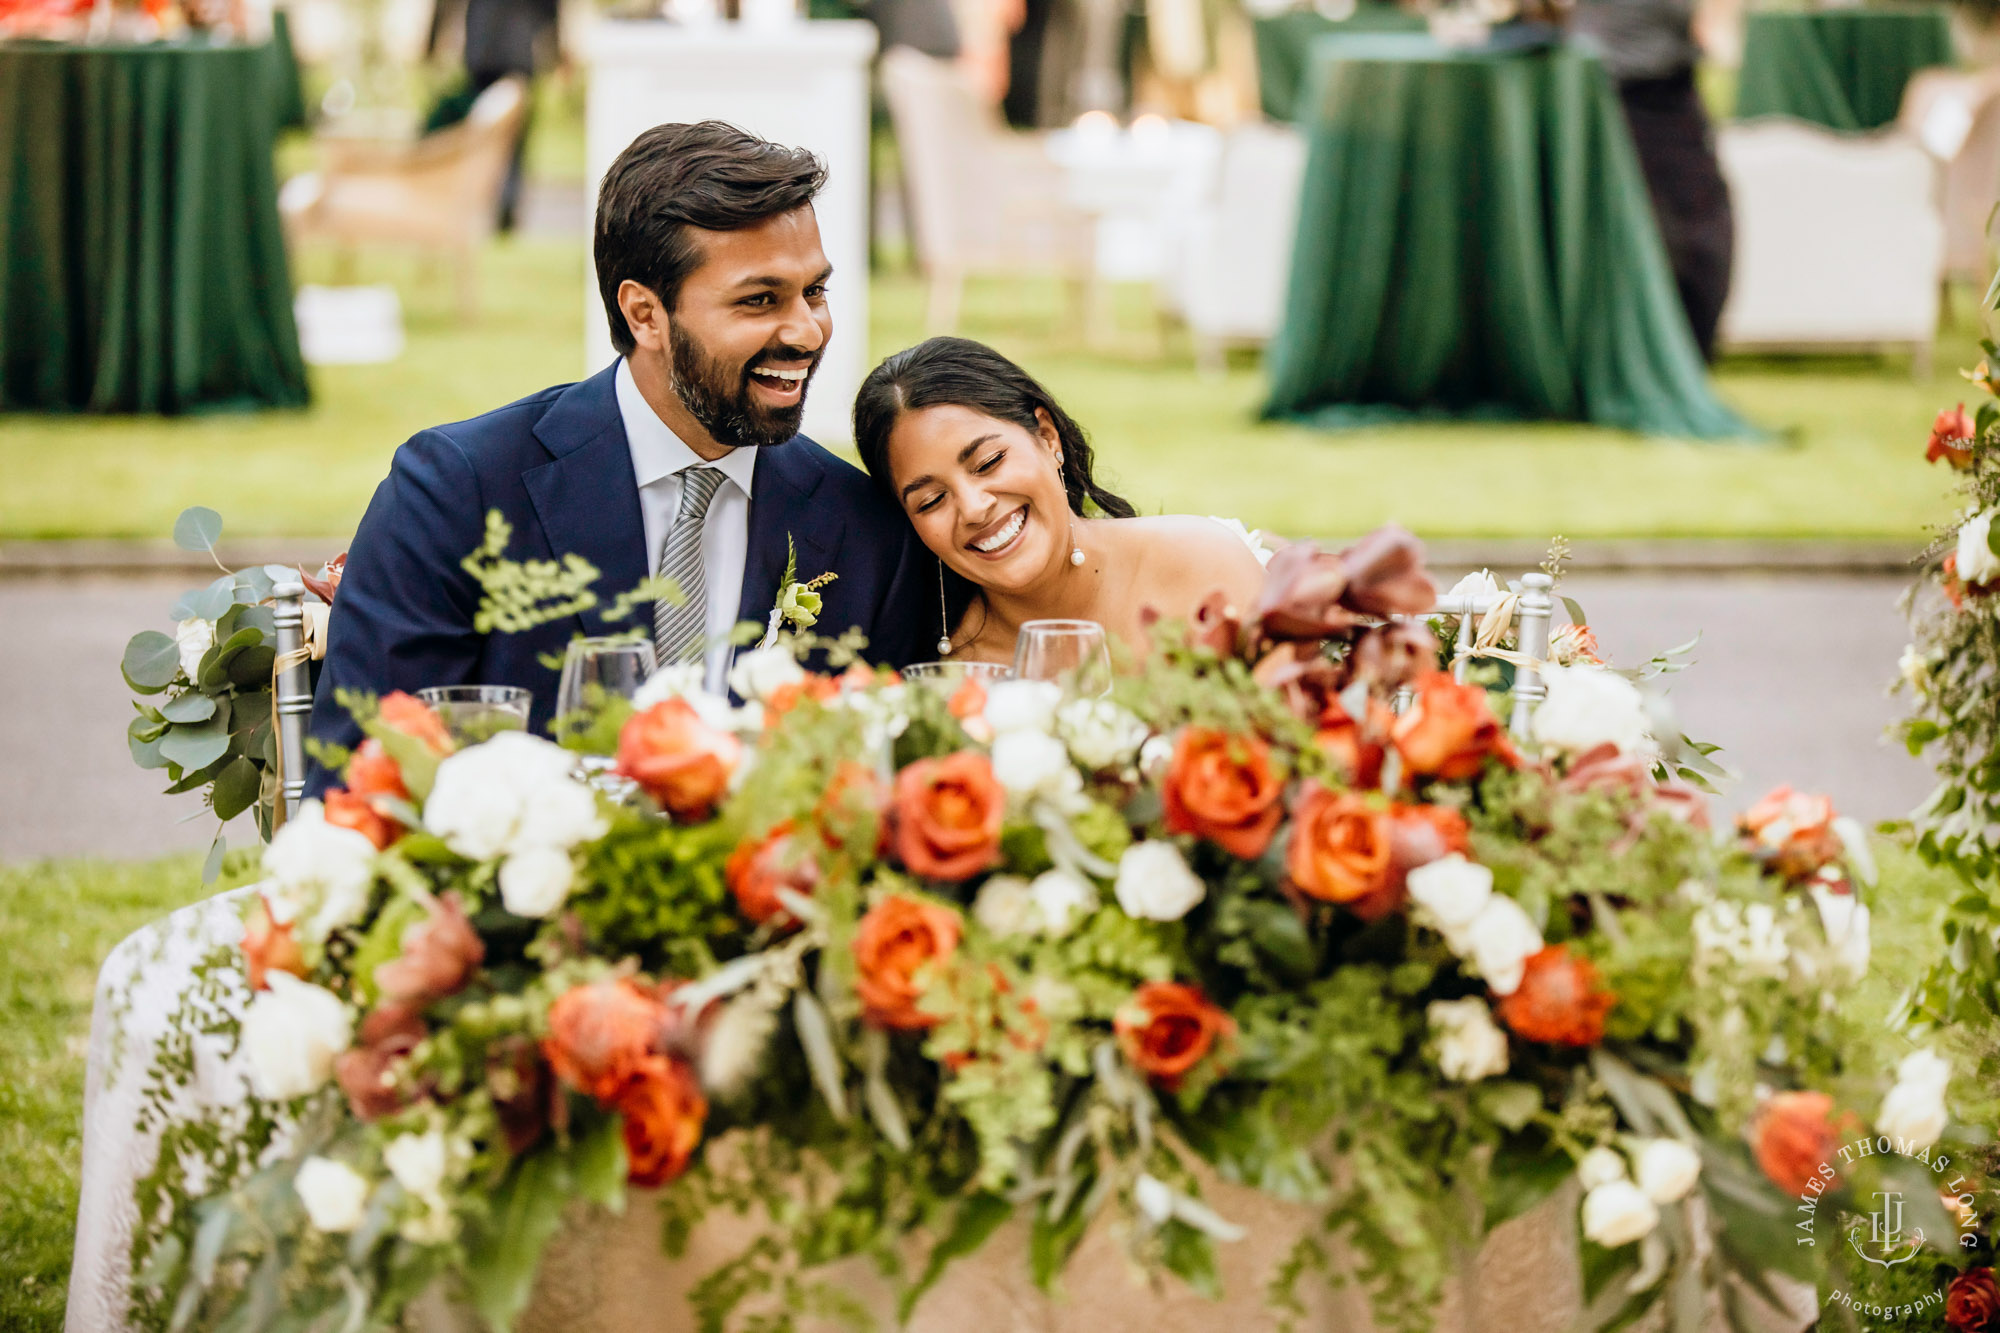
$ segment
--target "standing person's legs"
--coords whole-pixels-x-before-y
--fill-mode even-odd
[[[526,81],[527,87],[523,112],[497,208],[496,228],[502,233],[510,233],[514,230],[523,181],[525,146],[532,120],[535,79],[532,71],[514,70],[487,70],[483,71],[468,71],[471,95],[475,98],[493,83],[511,75],[518,75]]]
[[[1715,153],[1711,129],[1690,71],[1664,78],[1622,82],[1619,91],[1660,231],[1692,331],[1704,358],[1712,359],[1717,325],[1728,293],[1733,255],[1733,221],[1727,189]]]

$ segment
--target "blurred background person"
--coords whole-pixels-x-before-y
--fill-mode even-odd
[[[428,51],[434,57],[448,47],[452,27],[462,23],[462,50],[466,82],[441,96],[424,123],[426,133],[462,121],[481,92],[504,78],[518,74],[529,84],[528,113],[522,118],[498,204],[497,227],[502,233],[514,230],[523,181],[523,159],[532,119],[534,78],[540,70],[556,63],[559,0],[440,0],[434,11]]]
[[[1696,89],[1696,67],[1702,53],[1694,35],[1694,0],[1582,0],[1575,8],[1569,27],[1596,46],[1618,90],[1683,306],[1703,357],[1712,361],[1717,326],[1729,288],[1733,250],[1733,220],[1728,192],[1716,156],[1713,131]]]

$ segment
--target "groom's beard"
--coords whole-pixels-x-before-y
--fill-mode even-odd
[[[731,366],[710,355],[705,347],[676,323],[669,327],[671,387],[688,411],[718,443],[733,446],[767,446],[780,444],[798,434],[808,389],[822,354],[788,347],[766,348],[741,366]],[[766,408],[755,403],[750,396],[752,369],[768,360],[807,362],[807,375],[796,404],[785,408]]]

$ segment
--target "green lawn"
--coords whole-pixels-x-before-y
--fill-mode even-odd
[[[1044,377],[1097,441],[1109,478],[1144,510],[1221,513],[1287,533],[1349,533],[1394,518],[1429,536],[1820,536],[1909,538],[1945,515],[1946,479],[1921,461],[1934,410],[1966,396],[1955,366],[1972,347],[1971,298],[1958,296],[1959,325],[1941,339],[1938,372],[1916,383],[1902,362],[1855,358],[1728,361],[1718,374],[1723,394],[1750,417],[1782,434],[1770,447],[1648,440],[1572,425],[1426,425],[1329,434],[1253,420],[1264,380],[1249,356],[1213,379],[1196,374],[1183,336],[1170,335],[1157,353],[1140,290],[1123,292],[1123,343],[1109,352],[1087,351],[1066,328],[1054,284],[986,284],[972,288],[964,332],[993,342]],[[455,321],[444,276],[392,257],[363,272],[403,288],[410,349],[394,365],[316,370],[314,407],[303,412],[146,419],[0,417],[0,539],[164,535],[179,509],[198,502],[222,510],[234,534],[340,535],[351,531],[396,445],[422,426],[459,419],[580,373],[583,246],[545,241],[499,241],[487,255],[484,313],[469,326]],[[921,284],[900,272],[875,279],[871,351],[878,357],[921,337]],[[301,277],[326,281],[324,256],[306,255]]]

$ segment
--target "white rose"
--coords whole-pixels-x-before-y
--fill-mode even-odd
[[[998,680],[987,687],[987,700],[983,713],[984,720],[996,736],[1019,731],[1050,732],[1061,700],[1061,689],[1051,681]]]
[[[1029,880],[1015,875],[996,875],[987,880],[976,896],[972,907],[974,919],[989,932],[1003,938],[1033,933],[1039,924],[1039,911]]]
[[[1011,796],[1023,799],[1037,795],[1058,795],[1062,790],[1067,776],[1074,773],[1068,753],[1062,743],[1046,733],[1033,731],[1010,731],[998,735],[993,743],[991,755],[994,776]]]
[[[1654,1203],[1663,1205],[1676,1202],[1686,1197],[1697,1184],[1701,1168],[1700,1157],[1694,1149],[1673,1138],[1654,1138],[1643,1143],[1635,1156],[1635,1172],[1638,1186]]]
[[[1170,766],[1174,748],[1173,742],[1165,736],[1155,735],[1147,739],[1140,748],[1137,762],[1142,777],[1149,782],[1157,782]]]
[[[1119,905],[1130,917],[1166,921],[1179,920],[1205,897],[1205,886],[1188,868],[1178,849],[1169,842],[1147,841],[1131,845],[1121,856],[1113,889]]]
[[[1461,853],[1451,854],[1410,871],[1406,882],[1411,898],[1421,909],[1426,920],[1443,934],[1455,953],[1463,954],[1471,948],[1467,932],[1492,896],[1493,875],[1487,867],[1467,860]]]
[[[1907,1140],[1912,1149],[1926,1148],[1936,1143],[1946,1128],[1949,1118],[1944,1095],[1950,1072],[1948,1063],[1927,1050],[1920,1050],[1906,1057],[1898,1066],[1898,1080],[1886,1096],[1876,1122],[1878,1130],[1896,1140]]]
[[[1617,1248],[1643,1238],[1655,1228],[1659,1220],[1658,1208],[1637,1185],[1623,1179],[1598,1185],[1588,1191],[1582,1206],[1582,1231],[1588,1239],[1607,1248]]]
[[[1818,910],[1827,941],[1837,962],[1849,979],[1858,981],[1866,976],[1871,950],[1870,910],[1851,892],[1836,892],[1816,884],[1809,892]]]
[[[267,973],[268,989],[257,993],[243,1016],[240,1028],[241,1048],[248,1064],[252,1089],[260,1098],[270,1101],[288,1101],[315,1091],[331,1077],[335,1058],[351,1044],[353,1031],[350,1010],[334,993],[280,971]]]
[[[781,687],[804,679],[805,671],[786,648],[775,647],[755,648],[739,654],[727,675],[729,687],[737,695],[746,700],[766,701]]]
[[[357,920],[364,913],[375,875],[376,849],[366,836],[351,829],[326,823],[320,801],[308,801],[273,836],[261,863],[271,885],[267,891],[275,921],[286,923],[303,919],[306,938],[321,941],[333,930]]]
[[[705,667],[700,663],[682,663],[659,668],[641,684],[631,700],[635,711],[644,711],[673,698],[685,699],[704,724],[716,730],[731,731],[761,730],[762,705],[752,703],[740,709],[732,707],[727,699],[708,691],[705,686]]]
[[[1146,725],[1131,712],[1108,700],[1080,699],[1062,706],[1057,719],[1060,731],[1077,763],[1094,772],[1122,768],[1132,762],[1149,734]]]
[[[574,866],[569,853],[551,846],[533,846],[514,852],[502,863],[498,878],[502,901],[507,911],[521,917],[540,919],[554,914],[566,901],[574,880]]]
[[[323,1233],[351,1233],[361,1225],[370,1188],[367,1180],[345,1164],[316,1154],[302,1160],[293,1184],[312,1225]]]
[[[1957,547],[1956,571],[1960,579],[1967,584],[1983,584],[2000,577],[2000,558],[1991,550],[1990,535],[1993,512],[1987,511],[1975,515],[1964,523],[1959,532]]]
[[[1624,755],[1650,755],[1654,750],[1644,698],[1633,683],[1605,668],[1593,665],[1546,666],[1542,673],[1548,694],[1532,715],[1532,734],[1542,746],[1577,755],[1610,742]]]
[[[196,681],[202,659],[215,642],[215,627],[213,622],[199,618],[191,618],[179,622],[176,628],[175,637],[181,670],[191,682]]]
[[[1492,1020],[1489,1008],[1482,1000],[1472,997],[1455,1001],[1433,1001],[1427,1007],[1426,1014],[1432,1029],[1439,1039],[1438,1064],[1446,1078],[1462,1082],[1471,1082],[1504,1074],[1510,1065],[1507,1037]]]
[[[1587,1191],[1608,1183],[1625,1180],[1627,1175],[1625,1159],[1617,1152],[1609,1147],[1599,1146],[1590,1149],[1578,1163],[1577,1174],[1582,1187]]]
[[[1052,869],[1036,877],[1030,886],[1035,904],[1040,912],[1043,932],[1056,937],[1066,936],[1078,920],[1096,911],[1100,901],[1098,891],[1092,883],[1062,869]]]
[[[1500,590],[1498,582],[1489,570],[1482,569],[1466,575],[1456,582],[1445,595],[1446,599],[1469,598],[1476,599],[1498,597]]]
[[[532,846],[567,846],[602,834],[605,825],[596,812],[594,795],[574,777],[575,756],[550,742],[521,732],[503,732],[488,741],[444,758],[423,811],[424,823],[458,854],[476,860],[490,860]],[[583,812],[583,800],[591,802],[589,813]]]
[[[442,1131],[433,1130],[420,1134],[402,1134],[390,1141],[383,1153],[384,1165],[409,1195],[434,1207],[441,1202],[441,1192],[448,1166],[447,1142]]]
[[[1525,961],[1544,947],[1543,937],[1523,908],[1512,898],[1496,894],[1488,900],[1467,932],[1471,946],[1466,956],[1474,971],[1485,980],[1493,993],[1504,996],[1511,994],[1519,987],[1525,968]]]

